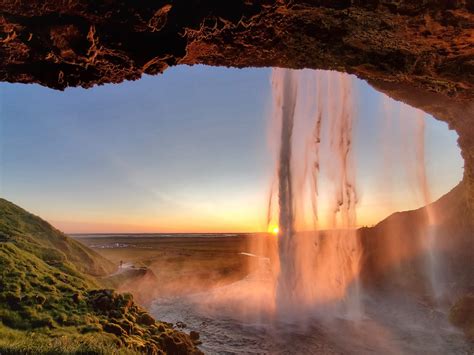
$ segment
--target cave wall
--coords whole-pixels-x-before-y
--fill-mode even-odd
[[[0,0],[0,81],[34,83],[61,90],[73,86],[91,87],[97,85],[138,79],[144,74],[157,75],[170,66],[182,64],[205,64],[214,66],[312,68],[337,70],[354,74],[390,96],[422,109],[447,123],[459,133],[459,142],[465,162],[465,178],[471,206],[474,210],[474,57],[474,1],[470,0],[281,0],[277,1],[257,0],[112,0],[102,1],[80,0]]]

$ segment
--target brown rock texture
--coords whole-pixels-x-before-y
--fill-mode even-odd
[[[203,64],[219,66],[248,67],[277,66],[291,68],[331,69],[354,74],[391,96],[420,108],[449,123],[460,135],[459,141],[466,164],[465,175],[472,206],[474,206],[474,135],[472,122],[474,115],[474,0],[278,0],[178,0],[119,0],[96,1],[84,0],[0,0],[0,81],[34,83],[61,90],[69,86],[90,87],[97,84],[118,83],[124,80],[136,80],[143,74],[159,74],[169,66],[181,64]]]

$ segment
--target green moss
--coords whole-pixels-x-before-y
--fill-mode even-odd
[[[4,200],[0,199],[0,354],[127,354],[144,353],[157,354],[165,352],[180,354],[198,352],[190,338],[166,325],[158,323],[134,302],[132,296],[128,294],[121,295],[111,290],[103,290],[93,276],[112,269],[110,263],[87,248],[72,240],[40,219]],[[153,340],[153,334],[164,334],[173,340],[166,343],[161,340]]]
[[[33,254],[48,264],[56,267],[70,274],[77,274],[78,271],[86,273],[90,275],[102,276],[114,271],[115,267],[112,263],[73,239],[69,238],[63,233],[54,228],[50,224],[36,216],[3,199],[0,199],[0,240],[4,242],[12,242],[19,246],[22,250]]]
[[[109,335],[105,334],[81,334],[77,335],[72,332],[70,333],[65,332],[57,335],[46,334],[29,331],[21,331],[8,328],[0,324],[0,354],[11,354],[62,354],[66,353],[73,354],[133,354],[137,352],[127,349],[118,349],[113,340]]]

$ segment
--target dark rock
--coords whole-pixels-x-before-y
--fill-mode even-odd
[[[146,313],[143,313],[138,316],[137,321],[140,324],[147,325],[149,326],[155,324],[155,322],[154,318],[150,316],[150,315]]]
[[[107,323],[103,326],[103,330],[106,332],[111,333],[120,337],[120,336],[124,336],[126,335],[126,331],[121,327],[117,324],[113,323]]]
[[[173,337],[165,333],[164,332],[160,338],[162,339],[164,347],[167,353],[180,355],[183,354],[183,355],[188,353],[188,348],[184,342],[180,339],[177,337]]]
[[[472,53],[469,45],[474,22],[474,15],[467,2],[457,2],[455,8],[449,8],[444,2],[432,1],[422,6],[412,7],[412,1],[380,2],[379,6],[368,6],[362,2],[349,2],[344,6],[335,6],[330,2],[300,2],[234,1],[230,3],[192,0],[173,5],[160,2],[114,2],[103,4],[80,0],[68,3],[47,0],[40,2],[24,0],[15,1],[1,0],[2,24],[2,37],[0,75],[3,81],[37,83],[58,89],[70,86],[90,87],[95,84],[113,83],[140,78],[142,74],[156,74],[177,63],[245,67],[276,66],[294,68],[316,68],[346,71],[367,79],[404,82],[428,91],[467,98],[474,98],[473,86]]]
[[[200,337],[200,334],[199,333],[195,331],[191,331],[190,333],[190,337],[192,341],[198,341]]]
[[[0,232],[0,242],[5,242],[9,241],[10,238],[9,235],[3,232]]]
[[[21,298],[20,296],[16,294],[11,292],[7,292],[5,295],[6,302],[7,302],[9,306],[13,309],[20,309],[21,307]]]
[[[125,319],[122,319],[119,323],[119,324],[129,335],[133,333],[134,328],[134,324],[131,322]]]
[[[81,294],[77,293],[73,294],[72,298],[73,302],[77,304],[78,303],[82,300],[82,298]]]
[[[113,305],[110,298],[105,296],[103,296],[95,300],[94,305],[94,307],[100,311],[106,311],[110,310],[113,306]]]
[[[122,318],[122,313],[118,310],[112,310],[109,312],[109,316],[113,318],[118,319]]]
[[[102,293],[107,296],[111,298],[115,296],[116,295],[114,290],[112,289],[104,289],[106,290],[102,290]]]
[[[52,317],[47,316],[45,317],[34,319],[31,320],[31,325],[33,328],[37,328],[46,327],[51,329],[55,327]]]
[[[97,85],[138,79],[144,74],[162,73],[167,67],[179,64],[200,64],[239,67],[273,67],[328,69],[354,74],[393,98],[403,101],[447,122],[459,135],[459,143],[465,163],[465,172],[470,210],[474,216],[474,124],[474,64],[471,40],[474,29],[474,15],[472,1],[428,1],[415,6],[412,0],[373,2],[354,1],[335,4],[330,1],[226,1],[192,0],[169,4],[161,2],[91,2],[87,0],[76,0],[71,2],[18,0],[0,0],[0,80],[9,82],[36,83],[56,89],[77,86],[88,88]]]
[[[119,305],[124,311],[125,313],[132,305],[133,307],[133,298],[132,294],[128,293],[124,293],[124,294],[119,295],[118,300]]]
[[[176,324],[176,327],[182,329],[186,328],[187,326],[186,324],[180,321],[179,320]]]
[[[92,290],[94,291],[89,291],[88,296],[88,300],[89,302],[95,310],[101,313],[106,313],[113,310],[118,312],[118,305],[116,305],[117,301],[117,294],[112,290]],[[118,317],[121,317],[120,313],[116,313]]]

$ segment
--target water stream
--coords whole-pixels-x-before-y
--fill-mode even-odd
[[[249,274],[242,280],[201,293],[169,299],[157,299],[152,309],[157,318],[173,322],[184,321],[190,328],[200,331],[203,342],[202,349],[210,353],[329,354],[401,354],[467,353],[471,350],[460,331],[449,325],[447,311],[430,302],[439,298],[442,293],[441,279],[443,268],[437,248],[437,212],[432,203],[425,163],[424,118],[422,112],[388,101],[384,102],[385,120],[392,125],[397,124],[402,132],[403,157],[390,157],[393,152],[391,132],[387,129],[378,151],[386,156],[384,173],[389,177],[398,176],[391,171],[393,160],[400,159],[412,183],[413,191],[427,207],[414,214],[402,214],[401,219],[391,218],[386,224],[389,228],[371,229],[369,244],[363,244],[357,222],[358,193],[353,129],[357,115],[354,78],[338,72],[274,69],[272,73],[272,107],[270,137],[274,148],[276,171],[268,202],[268,229],[276,233],[252,239],[248,250]],[[363,288],[362,281],[365,253],[371,254],[374,261],[369,267],[380,268],[375,272],[392,281],[399,278],[416,285],[427,281],[429,288],[409,294],[400,286]],[[415,270],[418,258],[424,259],[422,270]],[[390,192],[392,179],[386,178],[385,187]],[[375,235],[381,229],[385,235]]]
[[[356,215],[357,195],[353,149],[353,123],[355,115],[352,94],[352,77],[336,72],[308,71],[303,72],[284,69],[274,69],[272,75],[273,101],[272,122],[280,131],[280,138],[277,170],[278,184],[278,247],[279,271],[276,279],[276,306],[280,317],[291,318],[307,315],[309,310],[318,310],[318,305],[341,301],[342,310],[349,317],[361,316],[360,287],[358,279],[362,250],[356,234]],[[325,187],[331,191],[329,202],[328,230],[324,236],[319,233],[318,198],[321,164],[326,165],[329,184]]]

